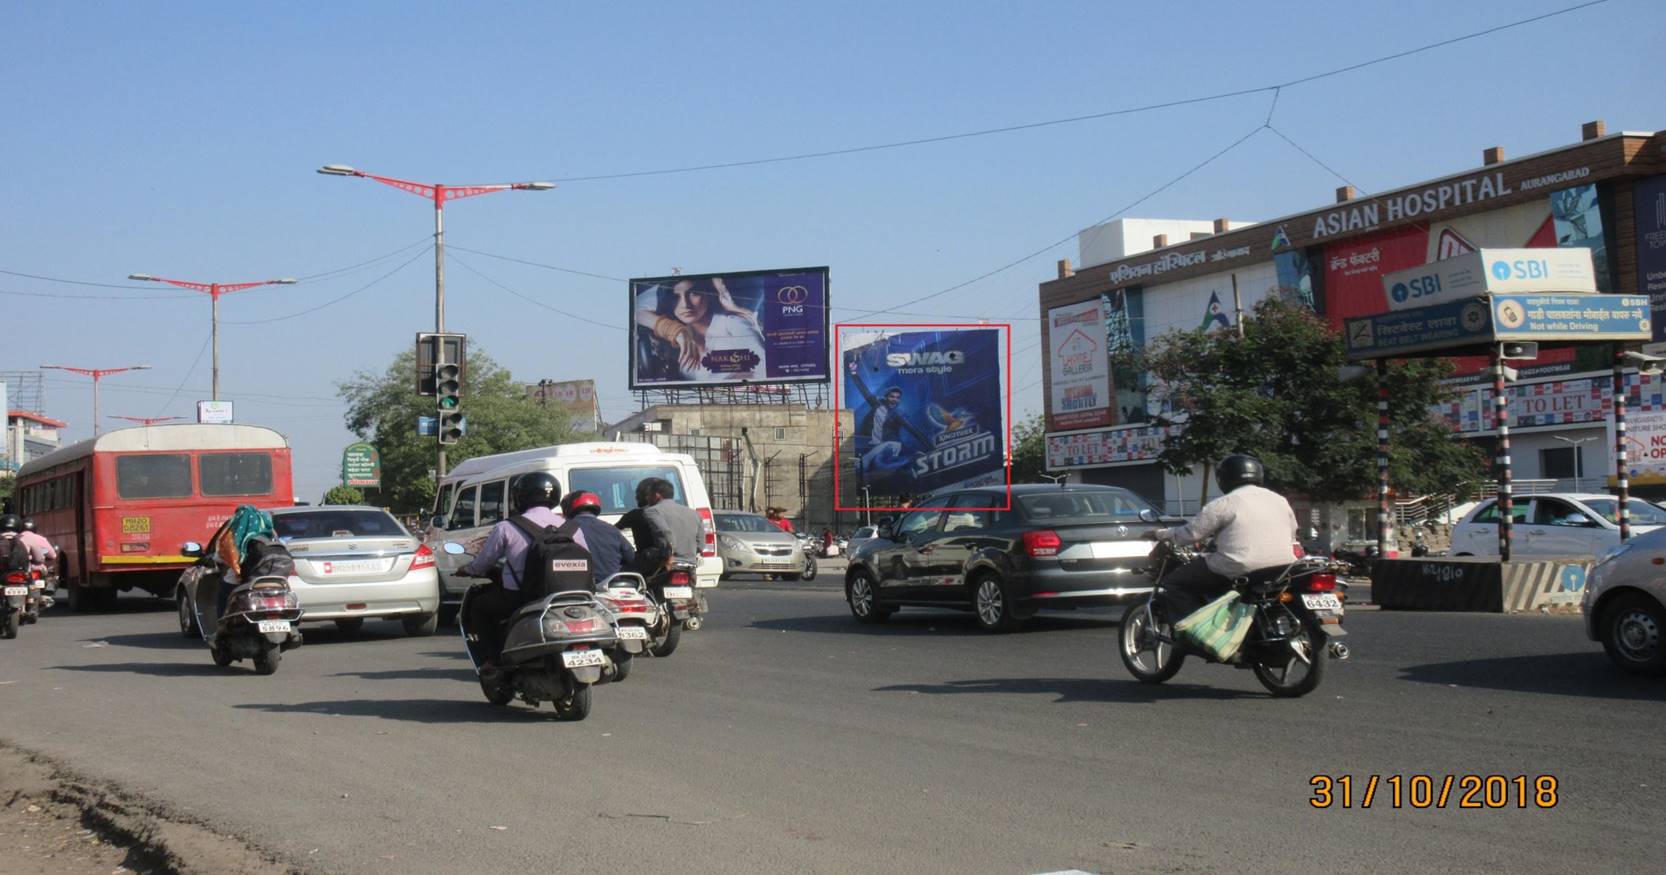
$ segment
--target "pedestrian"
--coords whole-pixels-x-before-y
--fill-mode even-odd
[[[783,508],[773,507],[766,508],[766,516],[770,522],[782,531],[790,534],[795,532],[794,528],[790,520],[783,516]]]

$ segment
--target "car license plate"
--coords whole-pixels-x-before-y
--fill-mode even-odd
[[[669,599],[688,599],[693,597],[692,588],[688,586],[668,586],[663,589],[664,598]]]
[[[1341,601],[1333,594],[1302,594],[1303,605],[1310,610],[1320,610],[1340,612],[1344,609]]]
[[[604,664],[604,654],[598,649],[583,649],[566,651],[562,653],[563,664],[569,668],[599,666]]]
[[[623,640],[647,640],[648,633],[646,628],[638,626],[623,626],[618,629],[618,637]]]
[[[258,621],[257,626],[258,631],[262,634],[279,633],[287,633],[291,631],[291,625],[289,621],[277,620],[279,621]]]
[[[320,563],[322,573],[327,576],[345,574],[375,573],[383,570],[384,564],[382,560],[348,560],[344,561],[325,561]]]
[[[28,593],[28,587],[24,586],[8,586],[4,588],[4,596],[8,597],[21,596],[26,596]]]

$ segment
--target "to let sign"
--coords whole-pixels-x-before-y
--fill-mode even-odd
[[[381,481],[380,461],[378,452],[370,443],[354,443],[345,449],[342,464],[344,485],[352,487],[364,487],[379,488]]]

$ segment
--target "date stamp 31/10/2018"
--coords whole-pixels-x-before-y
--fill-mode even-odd
[[[1371,774],[1367,775],[1314,775],[1309,782],[1312,793],[1308,800],[1310,806],[1317,809],[1414,808],[1498,810],[1503,809],[1554,809],[1559,803],[1559,781],[1552,775],[1425,775]]]

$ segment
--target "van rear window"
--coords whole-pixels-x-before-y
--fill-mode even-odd
[[[190,457],[184,454],[146,454],[117,456],[116,460],[117,490],[121,499],[139,499],[189,497],[193,494]]]
[[[634,466],[630,467],[574,468],[570,473],[571,482],[567,488],[574,491],[587,491],[595,493],[601,498],[603,514],[622,514],[636,507],[635,492],[638,483],[647,478],[656,477],[669,481],[674,488],[676,501],[688,504],[678,469],[674,466]]]

